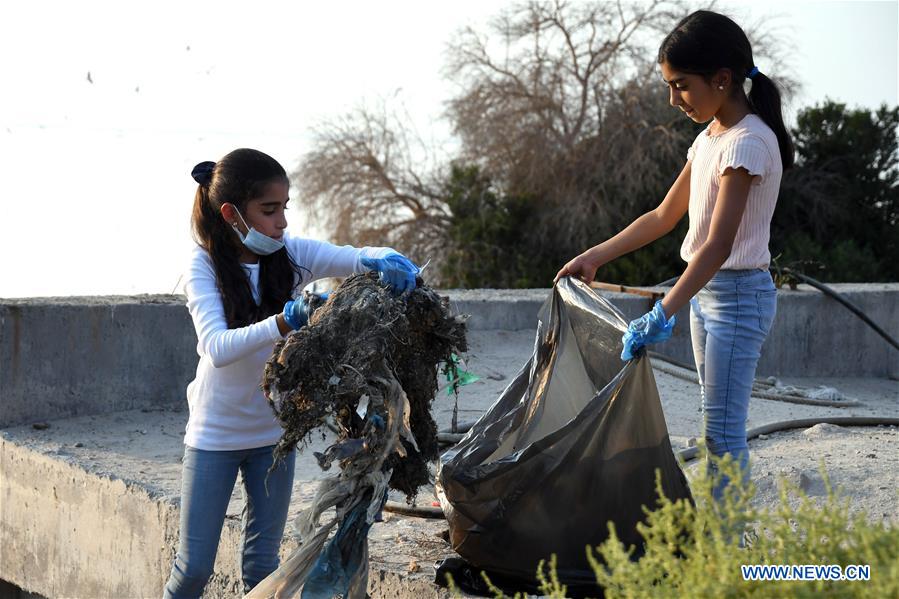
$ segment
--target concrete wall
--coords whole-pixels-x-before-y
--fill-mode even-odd
[[[0,493],[3,508],[0,512],[0,579],[11,582],[29,591],[48,597],[161,597],[171,566],[178,540],[180,510],[178,502],[157,497],[138,483],[89,472],[60,456],[48,456],[0,437],[0,471],[3,475]],[[203,597],[219,599],[240,596],[239,555],[239,522],[228,518],[223,530],[213,575]],[[296,542],[287,538],[281,546],[282,559],[296,548]]]
[[[47,419],[141,408],[174,406],[182,404],[187,383],[193,378],[196,366],[196,337],[182,298],[169,296],[135,296],[131,297],[52,298],[18,300],[0,300],[0,428]]]
[[[797,290],[782,289],[778,291],[777,313],[770,333],[764,344],[758,368],[758,376],[829,377],[899,377],[899,353],[863,321],[835,300],[808,286],[800,285]],[[830,286],[858,307],[895,339],[899,339],[899,283],[837,284]],[[679,360],[693,364],[688,307],[677,314],[678,322],[672,339],[654,349]],[[621,294],[604,294],[630,318],[636,318],[649,308],[649,301],[632,295],[624,298]]]
[[[139,483],[90,472],[62,455],[47,455],[6,439],[0,434],[0,594],[0,599],[31,599],[63,597],[159,598],[168,577],[178,540],[180,510],[178,500],[156,496]],[[214,572],[203,595],[205,599],[230,599],[241,596],[240,561],[240,522],[230,516],[225,522],[216,558]],[[435,592],[431,575],[423,572],[418,574],[377,568],[370,572],[368,592],[373,597],[443,597],[449,594]],[[297,542],[288,535],[281,544],[281,563],[297,549]]]
[[[0,512],[0,546],[4,547],[0,578],[47,597],[81,596],[86,597],[145,597],[146,581],[151,580],[157,586],[163,571],[170,568],[172,555],[164,555],[160,548],[173,547],[177,534],[177,515],[160,514],[157,507],[148,505],[149,498],[145,490],[121,480],[101,480],[79,468],[0,439],[0,469],[3,473],[2,496],[3,508]],[[127,572],[108,573],[109,568],[127,567]],[[104,579],[115,580],[117,585],[111,589]],[[161,597],[161,587],[156,594]]]
[[[182,405],[186,384],[192,379],[197,364],[196,339],[182,296],[137,296],[133,297],[66,298],[0,300],[0,428],[47,419],[130,409]],[[802,285],[798,291],[780,290],[778,298],[778,313],[759,366],[759,375],[821,376],[899,376],[899,354],[858,318],[831,299]],[[452,290],[447,292],[455,312],[471,314],[469,325],[472,330],[518,330],[535,328],[538,311],[549,290]],[[846,284],[834,286],[892,335],[899,338],[899,283],[887,284]],[[687,308],[680,312],[674,338],[657,349],[686,362],[692,361]],[[631,319],[650,309],[649,299],[634,295],[603,293]]]

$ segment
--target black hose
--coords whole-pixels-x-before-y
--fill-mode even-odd
[[[752,397],[769,400],[804,405],[810,405],[841,408],[848,407],[855,407],[863,405],[860,401],[849,399],[832,400],[826,399],[816,399],[808,397],[774,393],[757,387],[772,387],[773,385],[765,380],[756,378],[753,383]],[[652,367],[664,373],[698,384],[699,379],[693,366],[653,351],[646,351],[650,358],[671,364],[687,371],[682,373],[665,367],[657,363]]]
[[[791,275],[824,293],[841,304],[852,312],[866,323],[891,345],[895,348],[899,350],[899,342],[890,335],[874,322],[859,308],[853,303],[828,286],[806,275],[788,268],[781,268],[782,272]]]
[[[846,417],[820,417],[780,421],[756,427],[747,431],[747,440],[757,438],[759,435],[800,428],[806,428],[824,423],[845,426],[866,426],[889,425],[899,425],[899,418],[885,417],[873,417],[850,416]],[[699,451],[699,447],[690,447],[677,451],[678,456],[685,462],[689,461],[697,457]]]
[[[464,434],[468,432],[472,427],[475,423],[475,421],[470,421],[457,424],[455,430],[451,427],[439,430],[439,433],[452,434]]]
[[[762,386],[772,386],[759,379],[755,379],[753,383],[754,388],[751,392],[751,397],[796,404],[841,408],[862,406],[861,402],[851,399],[832,400],[828,399],[817,399],[809,397],[775,393],[755,388]],[[658,363],[653,364],[653,368],[670,375],[696,384],[700,384],[698,376],[693,369],[684,364],[653,352],[648,352],[650,356],[665,362],[669,362],[676,366],[688,370],[684,372],[674,369],[670,369],[662,364]]]
[[[441,508],[429,506],[414,506],[392,501],[387,501],[383,508],[384,511],[397,514],[415,517],[435,519],[442,519],[445,517]]]
[[[452,427],[440,430],[437,436],[438,444],[442,446],[454,445],[461,441],[473,426],[476,423],[473,421],[461,423],[456,425],[455,430]]]
[[[655,351],[647,350],[647,354],[650,358],[660,360],[689,371],[695,371],[695,365],[685,363]]]
[[[448,433],[440,432],[437,436],[438,444],[446,445],[447,444],[451,445],[455,444],[459,442],[464,438],[465,434],[464,432],[454,433]],[[470,426],[464,430],[467,432],[470,428]],[[459,428],[461,431],[461,427],[456,427]]]

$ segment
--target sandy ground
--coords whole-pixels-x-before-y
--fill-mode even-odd
[[[822,471],[826,473],[831,485],[839,496],[849,499],[850,513],[864,512],[871,521],[883,520],[895,526],[899,521],[899,430],[895,427],[843,427],[827,424],[819,424],[810,428],[774,434],[751,443],[753,454],[753,481],[756,487],[755,503],[757,507],[775,508],[780,502],[780,479],[785,480],[799,487],[816,503],[821,504],[826,497],[826,486]],[[795,507],[800,502],[796,496],[791,496],[790,503]]]
[[[894,427],[847,428],[821,425],[809,429],[778,433],[750,442],[758,505],[772,506],[778,499],[777,482],[781,476],[804,487],[809,495],[820,501],[824,487],[818,467],[823,463],[833,486],[849,497],[852,511],[865,511],[869,518],[899,523],[899,430]],[[180,462],[187,411],[139,410],[51,421],[43,431],[28,425],[2,430],[6,438],[104,475],[138,482],[155,495],[177,500],[180,493]],[[534,345],[533,331],[477,331],[470,334],[470,352],[465,356],[467,369],[481,376],[481,381],[462,388],[459,400],[459,422],[473,421],[484,412],[525,363]],[[860,407],[828,408],[752,399],[748,427],[784,420],[826,415],[899,417],[899,381],[880,379],[797,379],[785,378],[784,383],[809,386],[827,384],[862,402]],[[450,548],[439,536],[446,526],[442,520],[426,520],[385,513],[385,522],[374,526],[370,534],[372,564],[433,576],[430,566],[435,559],[452,554]],[[683,448],[700,435],[699,393],[696,384],[656,371],[656,379],[674,449]],[[291,515],[308,506],[323,475],[310,452],[325,447],[332,439],[319,436],[298,458]],[[434,402],[434,413],[440,429],[449,427],[454,400],[442,390]],[[239,517],[242,500],[237,484],[228,512],[230,518]],[[428,488],[419,495],[419,505],[432,505]],[[695,462],[687,467],[688,475],[702,466]]]

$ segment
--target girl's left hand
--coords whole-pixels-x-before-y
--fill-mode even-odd
[[[283,317],[286,322],[293,330],[297,330],[307,324],[311,311],[310,306],[305,296],[301,296],[294,300],[290,300],[285,304],[283,312]],[[319,294],[308,294],[311,296],[318,296],[319,299],[326,300],[329,294],[326,292]]]
[[[634,320],[629,324],[628,329],[622,337],[623,347],[621,359],[625,361],[633,359],[641,348],[650,343],[658,343],[666,341],[671,337],[676,321],[676,316],[672,315],[670,319],[666,318],[660,299],[655,305],[653,310]]]
[[[603,261],[595,256],[595,251],[592,249],[586,251],[572,259],[559,270],[554,279],[554,286],[564,276],[570,276],[578,279],[588,284],[592,282],[595,278],[597,270],[603,265]]]
[[[390,286],[395,292],[400,293],[416,288],[416,276],[420,273],[420,268],[400,253],[392,253],[382,258],[371,258],[365,257],[361,259],[362,266],[378,272],[380,276],[380,280]]]

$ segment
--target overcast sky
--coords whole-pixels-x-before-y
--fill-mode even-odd
[[[479,27],[508,2],[456,0],[449,2],[376,1],[362,2],[5,2],[0,10],[0,220],[4,224],[0,244],[7,262],[0,280],[0,297],[107,294],[168,293],[175,288],[190,250],[189,215],[195,186],[188,172],[197,161],[215,160],[235,147],[253,147],[268,152],[291,171],[308,145],[308,125],[339,114],[364,100],[392,97],[401,98],[421,132],[438,140],[447,138],[447,126],[439,120],[442,104],[454,91],[441,77],[446,42],[458,28],[468,24]],[[788,33],[797,50],[792,65],[805,90],[790,110],[830,98],[862,107],[897,104],[897,2],[754,2],[718,2],[718,9],[740,21],[769,16]],[[294,234],[309,233],[296,212],[290,214]]]

